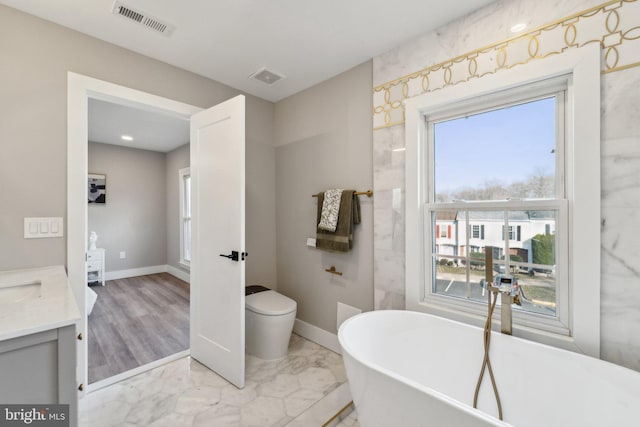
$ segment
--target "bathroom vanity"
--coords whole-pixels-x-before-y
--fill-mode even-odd
[[[69,426],[77,426],[78,421],[76,371],[76,322],[80,319],[80,315],[63,266],[57,266],[24,270],[0,271],[0,370],[2,377],[0,384],[0,404],[69,404]]]

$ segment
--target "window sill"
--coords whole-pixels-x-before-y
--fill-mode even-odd
[[[447,305],[430,301],[424,301],[413,304],[407,305],[407,310],[419,311],[452,320],[478,327],[483,328],[486,321],[486,305],[482,304],[478,304],[478,308],[483,307],[485,311],[469,309],[469,311],[464,311],[456,307],[456,303]],[[563,334],[563,330],[560,327],[557,332],[539,329],[520,324],[514,323],[512,326],[513,336],[519,338],[524,339],[578,353],[584,354],[585,352],[576,342],[573,337]],[[501,328],[499,307],[496,307],[492,321],[492,330],[499,334]]]

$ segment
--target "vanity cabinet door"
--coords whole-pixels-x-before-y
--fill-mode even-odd
[[[4,404],[69,404],[69,412],[70,426],[77,426],[76,341],[75,324],[61,328],[49,330],[11,339],[0,341],[0,370],[2,377],[0,384],[0,401]]]

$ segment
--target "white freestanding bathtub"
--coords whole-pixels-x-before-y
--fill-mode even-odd
[[[360,425],[364,427],[389,426],[432,426],[439,427],[494,426],[541,427],[568,426],[619,427],[640,425],[640,373],[601,360],[494,332],[491,339],[490,356],[502,403],[504,421],[498,420],[496,404],[488,373],[484,377],[478,403],[479,411],[472,407],[474,393],[484,354],[482,329],[426,314],[408,311],[381,310],[356,315],[343,323],[338,334],[348,378]]]

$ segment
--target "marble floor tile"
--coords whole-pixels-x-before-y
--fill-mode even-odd
[[[246,375],[245,386],[241,391],[190,357],[186,357],[91,393],[80,401],[80,427],[150,427],[242,426],[277,427],[295,424],[295,420],[324,398],[329,403],[341,388],[347,389],[344,367],[340,356],[314,343],[294,334],[291,339],[288,357],[273,361],[266,361],[250,356],[246,357]],[[335,406],[328,405],[322,412],[326,412],[326,421],[336,413]]]
[[[317,391],[306,389],[301,389],[294,393],[293,393],[284,399],[285,407],[287,415],[294,417],[298,416],[324,397],[323,393]]]
[[[309,408],[287,425],[287,427],[300,427],[319,426],[334,427],[344,420],[352,410],[351,397],[350,391],[347,383],[343,383],[330,393],[317,402],[313,402]]]

